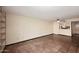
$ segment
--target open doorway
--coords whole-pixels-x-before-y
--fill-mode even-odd
[[[74,35],[78,36],[79,34],[79,21],[76,21],[71,23],[72,25],[72,36],[76,36]]]
[[[79,47],[79,21],[74,21],[71,23],[72,35],[72,42],[76,44],[75,45]]]

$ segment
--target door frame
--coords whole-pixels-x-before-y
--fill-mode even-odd
[[[79,21],[71,21],[71,34],[73,37],[73,23],[79,23]]]

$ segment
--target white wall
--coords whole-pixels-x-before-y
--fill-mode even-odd
[[[66,25],[70,26],[70,28],[68,29],[59,29],[59,23],[55,21],[55,22],[52,23],[54,24],[53,27],[54,27],[53,30],[54,28],[53,33],[56,34],[60,34],[70,36],[72,36],[71,29],[71,22],[74,21],[79,21],[79,18],[74,18],[70,19],[66,19]]]
[[[10,44],[22,41],[30,39],[41,36],[51,34],[53,33],[53,24],[54,23],[45,21],[38,19],[32,18],[23,16],[19,16],[10,14],[7,14],[7,16],[6,21],[7,19],[6,26],[7,24],[6,32],[7,36],[6,34],[6,44]]]
[[[70,26],[70,29],[59,29],[59,24],[56,22],[50,22],[38,19],[34,18],[27,17],[25,16],[21,16],[9,14],[7,14],[7,18],[6,19],[7,21],[6,26],[7,24],[6,32],[7,36],[6,34],[6,44],[10,44],[22,41],[34,38],[41,36],[42,36],[54,33],[55,34],[59,34],[71,36],[71,22],[74,21],[79,21],[79,18],[75,18],[69,19],[67,20],[66,24]]]
[[[59,32],[59,25],[56,21],[54,22],[53,23],[53,32],[54,34],[58,34]]]

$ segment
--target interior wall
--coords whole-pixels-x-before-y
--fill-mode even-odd
[[[6,28],[7,26],[6,31],[6,35],[7,33],[6,38],[6,43],[7,45],[10,44],[22,41],[34,38],[45,35],[52,34],[53,32],[53,22],[49,22],[42,20],[28,17],[15,15],[9,14],[7,14],[7,16],[6,21],[7,19],[6,26],[7,24]]]
[[[79,18],[74,18],[70,19],[65,19],[66,21],[66,25],[71,27],[68,29],[60,29],[59,27],[59,23],[55,21],[55,22],[52,23],[54,24],[53,27],[54,27],[53,30],[54,28],[53,33],[56,34],[60,34],[70,36],[72,36],[72,31],[71,26],[71,22],[78,21],[79,21]]]
[[[60,29],[59,27],[59,23],[55,22],[57,21],[51,22],[52,21],[48,22],[50,21],[39,20],[41,19],[32,18],[24,16],[20,16],[11,14],[7,14],[7,18],[6,19],[7,21],[6,26],[7,24],[6,28],[7,26],[6,31],[6,35],[7,33],[6,38],[6,44],[10,44],[22,41],[34,38],[46,35],[54,33],[55,34],[59,34],[71,36],[72,35],[71,31],[72,32],[71,26],[71,22],[74,21],[79,21],[79,18],[66,19],[66,24],[71,27],[68,29]]]
[[[54,22],[53,23],[53,32],[54,34],[58,34],[59,32],[59,25],[56,21]]]
[[[59,29],[59,34],[63,34],[69,36],[71,36],[71,22],[70,21],[66,21],[66,26],[70,26],[70,28],[68,29]]]
[[[55,21],[53,26],[54,28],[53,32],[54,30],[54,34],[59,34],[71,36],[71,27],[71,22],[66,22],[67,25],[70,26],[70,28],[68,29],[62,29],[58,27],[60,26],[58,22]]]

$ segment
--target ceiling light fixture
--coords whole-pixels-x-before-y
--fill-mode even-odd
[[[57,19],[57,22],[60,22],[60,19]]]

